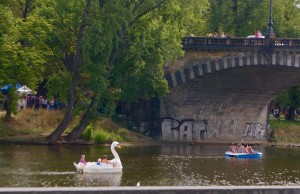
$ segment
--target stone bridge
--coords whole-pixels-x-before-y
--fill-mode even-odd
[[[249,142],[266,141],[270,135],[269,122],[269,102],[283,91],[292,87],[300,84],[300,39],[262,39],[228,38],[187,37],[183,39],[183,48],[185,51],[185,56],[175,62],[168,65],[166,76],[168,80],[170,88],[170,93],[160,100],[160,116],[162,123],[162,140],[167,141],[182,141],[199,142],[204,141],[243,142]]]

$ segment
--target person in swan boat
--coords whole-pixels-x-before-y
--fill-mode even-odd
[[[96,164],[99,166],[101,165],[101,158],[98,159]]]
[[[87,163],[85,159],[85,155],[82,155],[80,159],[79,163],[83,163],[85,166],[86,164]]]
[[[109,161],[111,160],[107,160],[107,155],[103,155],[102,160],[101,159],[102,163],[106,163],[107,165],[112,163]]]

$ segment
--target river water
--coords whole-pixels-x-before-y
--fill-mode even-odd
[[[300,148],[284,148],[274,147],[252,146],[257,150],[263,152],[262,158],[258,159],[245,159],[227,158],[223,155],[227,149],[228,145],[207,145],[166,145],[144,146],[124,146],[117,151],[122,161],[123,167],[123,173],[119,174],[106,175],[92,174],[80,174],[76,172],[72,162],[78,162],[81,154],[85,154],[87,161],[96,161],[97,158],[105,154],[112,158],[110,147],[95,145],[90,146],[74,145],[55,145],[51,146],[41,145],[0,145],[0,187],[67,187],[90,186],[134,186],[139,182],[144,186],[198,186],[233,185],[300,185]]]

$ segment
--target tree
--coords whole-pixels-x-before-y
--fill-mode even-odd
[[[1,84],[11,84],[15,85],[17,82],[30,87],[34,89],[41,77],[44,70],[44,66],[47,57],[52,53],[46,42],[49,37],[48,35],[51,30],[51,25],[49,25],[47,21],[42,18],[39,18],[33,11],[29,13],[33,6],[32,1],[27,0],[25,4],[20,4],[20,8],[24,8],[20,17],[18,17],[18,9],[15,9],[14,5],[18,2],[23,2],[21,1],[14,1],[0,6],[3,11],[3,17],[0,21],[1,26],[4,26],[0,33],[0,67],[1,71],[0,74],[2,78],[0,81]],[[16,103],[16,99],[13,93],[9,93],[12,95],[8,95],[10,106],[12,110],[7,110],[5,118],[10,120],[11,112],[15,112],[16,107],[11,105]]]
[[[274,32],[277,38],[298,38],[300,34],[300,10],[299,6],[296,5],[300,3],[300,1],[298,0],[275,0],[277,1],[273,1],[273,14]]]
[[[108,76],[108,81],[104,81],[105,85],[101,90],[96,90],[92,89],[94,96],[88,102],[90,103],[78,126],[67,136],[68,140],[79,138],[89,121],[97,118],[96,110],[97,102],[101,104],[101,97],[103,94],[103,88],[114,89],[122,100],[126,100],[133,101],[142,96],[147,98],[151,97],[164,95],[167,90],[166,82],[163,77],[163,67],[172,57],[180,55],[180,50],[175,50],[181,46],[179,41],[184,34],[187,34],[189,28],[193,32],[205,33],[204,29],[197,31],[197,24],[206,21],[204,15],[207,11],[208,2],[200,2],[191,1],[188,7],[183,1],[147,2],[138,1],[134,4],[124,1],[101,1],[99,7],[102,8],[101,13],[101,17],[96,19],[104,25],[95,33],[101,36],[100,40],[112,47],[102,47],[107,49],[86,49],[93,54],[96,50],[106,55],[97,55],[102,57],[103,61],[97,63],[104,67],[107,54],[107,50],[111,49],[108,61],[109,71],[107,72]],[[212,12],[216,10],[215,14],[211,12],[211,16],[219,16],[220,10],[223,14],[215,24],[217,30],[229,31],[233,28],[232,34],[245,36],[251,34],[259,28],[265,29],[268,18],[268,11],[269,6],[267,1],[254,0],[249,2],[227,1],[211,1],[211,5],[217,3],[215,8],[221,5],[219,9],[211,9]],[[103,33],[106,25],[108,25],[107,20],[112,25],[110,33]],[[202,12],[197,15],[196,8],[200,7]],[[106,77],[100,73],[101,77]],[[172,27],[172,33],[169,32]],[[104,44],[99,43],[99,46]],[[94,35],[91,37],[98,37]]]
[[[208,29],[212,32],[219,32],[223,31],[228,33],[231,36],[238,36],[236,37],[246,36],[254,33],[259,28],[263,34],[266,32],[267,26],[269,19],[269,1],[267,0],[262,1],[260,0],[243,1],[231,0],[210,0],[209,18],[207,23]],[[299,0],[277,0],[272,3],[273,14],[272,15],[273,27],[276,37],[281,37],[294,38],[299,37],[299,13]]]
[[[196,16],[195,9],[196,1],[192,1],[191,6],[186,6],[184,1],[139,1],[135,2],[129,1],[102,1],[101,7],[101,16],[96,20],[101,21],[103,27],[96,28],[100,31],[91,28],[94,35],[87,35],[95,40],[98,36],[100,41],[93,49],[84,48],[87,53],[96,53],[95,56],[86,57],[97,59],[101,56],[103,60],[92,63],[94,68],[99,65],[107,69],[106,75],[101,73],[94,76],[91,73],[90,82],[104,84],[91,88],[94,94],[86,111],[79,124],[67,137],[68,140],[78,139],[90,121],[96,118],[97,113],[97,109],[103,100],[111,99],[115,100],[122,99],[133,101],[141,97],[151,98],[151,97],[164,95],[168,90],[167,82],[164,77],[164,67],[168,62],[183,53],[181,49],[181,38],[187,33],[186,28],[191,26],[190,15]],[[110,24],[114,24],[107,33],[107,27]],[[102,98],[107,94],[112,97],[108,97]],[[188,14],[191,9],[194,14]],[[98,82],[100,78],[103,82]],[[103,41],[108,44],[100,43]],[[199,20],[193,19],[198,22]]]
[[[287,90],[282,93],[277,97],[276,97],[275,101],[279,103],[281,106],[286,108],[285,114],[285,118],[288,120],[295,120],[295,116],[298,114],[296,112],[298,107],[300,107],[300,86],[296,86],[289,89]]]
[[[72,81],[70,91],[70,96],[68,100],[68,103],[66,112],[64,118],[57,128],[50,134],[48,138],[48,142],[52,144],[55,143],[64,131],[69,123],[69,122],[71,118],[74,105],[76,98],[76,87],[78,79],[78,72],[80,57],[80,46],[84,33],[89,7],[90,9],[91,0],[87,0],[86,3],[85,9],[83,14],[80,27],[78,33],[76,47],[75,57],[74,64],[72,68]]]
[[[240,37],[249,35],[254,33],[257,29],[261,29],[262,32],[264,32],[267,26],[268,18],[268,1],[254,0],[248,1],[226,0],[227,1],[219,0],[210,0],[210,9],[209,13],[210,17],[207,25],[211,32],[219,32],[223,31],[231,36],[235,36]]]

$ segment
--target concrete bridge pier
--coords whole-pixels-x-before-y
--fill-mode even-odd
[[[249,84],[242,83],[238,84],[240,82],[239,77],[232,76],[225,74],[216,76],[219,79],[214,79],[210,78],[193,80],[190,84],[184,84],[177,87],[171,93],[161,100],[161,117],[163,118],[162,127],[162,136],[163,140],[175,141],[188,141],[192,142],[213,141],[241,142],[243,139],[248,142],[255,141],[266,141],[269,135],[268,126],[268,103],[271,99],[264,95],[262,89],[250,87],[253,82],[246,79]],[[229,87],[233,82],[236,87],[234,89]]]
[[[160,108],[160,117],[162,121],[162,139],[166,141],[179,141],[198,142],[213,141],[247,143],[263,141],[267,141],[271,131],[269,127],[269,102],[283,91],[292,87],[300,84],[299,54],[298,47],[287,47],[288,43],[295,40],[272,40],[272,45],[268,47],[264,46],[264,41],[259,39],[234,39],[224,42],[224,39],[217,39],[213,41],[206,41],[206,38],[192,38],[192,41],[183,41],[184,46],[186,53],[184,57],[176,62],[168,66],[167,78],[171,89],[170,93],[161,99]],[[209,44],[209,42],[214,42],[214,44]],[[229,41],[233,45],[228,45]]]

